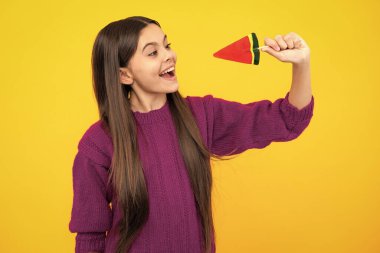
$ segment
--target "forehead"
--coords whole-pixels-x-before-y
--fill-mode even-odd
[[[145,27],[145,28],[141,30],[139,40],[139,47],[143,47],[146,44],[150,42],[154,42],[161,43],[163,38],[164,38],[164,33],[160,27],[154,24],[150,24]]]

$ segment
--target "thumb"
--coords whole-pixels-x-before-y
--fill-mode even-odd
[[[271,55],[275,57],[275,58],[279,58],[280,56],[280,51],[277,51],[273,49],[269,46],[261,49],[263,52],[266,52]]]

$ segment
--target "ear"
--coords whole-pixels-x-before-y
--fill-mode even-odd
[[[121,84],[128,85],[132,85],[134,80],[132,75],[128,68],[124,67],[126,68],[119,68],[119,80]]]

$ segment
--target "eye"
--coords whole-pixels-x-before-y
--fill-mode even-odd
[[[157,51],[156,50],[151,53],[147,55],[149,56],[153,56],[157,54]],[[166,48],[171,49],[171,46],[170,48],[171,44],[170,42],[166,47]]]
[[[148,54],[148,56],[152,56],[156,54],[158,52],[156,51],[151,52],[153,53]]]

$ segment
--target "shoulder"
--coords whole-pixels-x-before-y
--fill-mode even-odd
[[[192,104],[203,103],[207,102],[214,97],[212,94],[208,94],[206,95],[200,96],[190,95],[186,96],[185,99],[188,103]]]
[[[193,108],[197,108],[202,107],[208,109],[206,108],[213,109],[209,107],[211,107],[217,105],[221,105],[233,103],[238,103],[238,102],[227,100],[220,97],[217,97],[211,94],[206,94],[208,95],[200,96],[189,96],[185,97],[185,99],[189,105]]]
[[[189,96],[185,97],[185,101],[186,101],[193,115],[197,125],[204,140],[208,148],[211,141],[212,134],[213,114],[213,107],[212,102],[214,98],[212,94],[208,94],[203,96]]]
[[[212,109],[212,100],[214,99],[213,95],[209,94],[202,96],[187,96],[186,95],[185,100],[193,114],[197,119],[201,119],[205,117],[209,114]]]
[[[186,96],[185,99],[186,102],[194,113],[198,112],[199,110],[204,111],[208,109],[206,108],[209,108],[211,103],[214,98],[213,95],[209,94],[202,96]]]
[[[104,121],[98,120],[90,125],[85,131],[78,144],[78,152],[81,152],[94,162],[101,165],[109,167],[111,163],[112,156],[113,150],[112,140],[110,135],[106,129]]]
[[[189,105],[192,111],[196,115],[204,113],[210,118],[216,115],[213,114],[230,113],[236,110],[242,110],[246,109],[246,105],[239,102],[227,100],[220,97],[217,97],[211,94],[209,94],[202,96],[187,96],[185,99]]]

